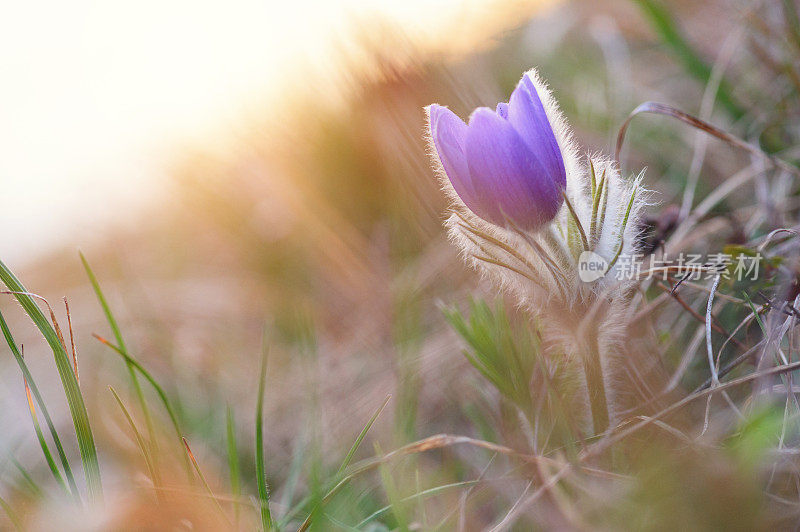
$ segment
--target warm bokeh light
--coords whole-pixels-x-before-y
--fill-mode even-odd
[[[283,2],[255,0],[215,1],[77,1],[68,3],[42,0],[6,5],[0,24],[0,63],[4,75],[0,88],[0,179],[5,199],[0,221],[5,231],[0,250],[8,261],[30,257],[66,237],[76,247],[97,236],[106,224],[132,223],[140,207],[153,199],[165,160],[179,145],[221,137],[254,106],[273,101],[294,83],[308,84],[327,79],[318,75],[336,61],[355,24],[365,31],[371,22],[393,23],[422,47],[443,47],[452,51],[473,42],[500,23],[499,12],[519,14],[545,2],[527,2],[498,9],[488,0],[414,0],[401,2],[366,0]]]

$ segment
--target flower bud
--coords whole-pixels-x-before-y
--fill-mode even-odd
[[[429,107],[430,131],[436,153],[450,182],[463,203],[474,213],[485,220],[502,227],[509,221],[526,230],[536,230],[553,220],[563,204],[563,192],[566,186],[566,172],[563,157],[551,125],[530,75],[526,74],[513,92],[508,103],[499,103],[495,111],[482,107],[475,110],[466,124],[447,108],[434,104]]]

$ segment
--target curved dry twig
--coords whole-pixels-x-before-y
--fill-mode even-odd
[[[649,101],[641,104],[632,111],[621,127],[618,134],[615,152],[615,159],[619,164],[619,157],[627,129],[633,118],[639,114],[646,113],[665,115],[679,120],[729,144],[766,160],[775,166],[800,177],[800,169],[784,161],[765,152],[758,147],[751,144],[712,125],[705,121],[666,104]]]

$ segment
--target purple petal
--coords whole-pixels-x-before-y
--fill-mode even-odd
[[[508,104],[504,102],[500,102],[499,104],[498,102],[496,109],[496,113],[500,116],[505,119],[508,119]]]
[[[508,119],[543,166],[554,181],[562,188],[566,187],[566,174],[562,155],[553,131],[533,82],[527,73],[525,74],[509,100]]]
[[[474,198],[475,192],[470,178],[464,151],[464,143],[467,126],[460,118],[447,108],[434,104],[429,107],[431,133],[435,148],[449,180],[460,197],[466,203]]]
[[[525,229],[536,229],[554,218],[563,202],[560,190],[545,168],[510,123],[487,108],[479,108],[472,115],[466,134],[465,150],[468,167],[475,191],[474,201],[466,205],[477,215],[497,225],[505,226],[507,217]]]

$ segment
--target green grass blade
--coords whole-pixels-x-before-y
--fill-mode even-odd
[[[128,350],[115,317],[102,291],[96,276],[82,252],[79,252],[81,261],[98,300],[103,310],[104,314],[117,342],[117,346],[127,354]],[[128,370],[130,379],[138,400],[141,409],[143,413],[151,445],[155,446],[157,442],[151,416],[136,374],[132,365],[126,361],[126,365]]]
[[[50,451],[39,423],[30,389],[25,379],[25,391],[31,417],[36,435],[48,466],[57,482],[59,483],[67,494],[72,494],[61,474]]]
[[[28,489],[35,497],[40,498],[44,498],[44,492],[40,486],[35,482],[30,474],[15,458],[11,457],[12,462],[20,474],[24,483]]]
[[[337,530],[342,530],[350,532],[361,532],[361,529],[352,526],[330,515],[326,514],[325,513],[324,518],[329,522],[337,527]]]
[[[153,484],[156,489],[156,494],[159,499],[161,498],[161,493],[160,489],[161,485],[160,478],[156,470],[147,445],[136,425],[132,417],[119,396],[112,386],[108,387],[132,430],[137,444],[143,456]]]
[[[437,486],[424,490],[420,491],[401,500],[404,503],[410,502],[416,499],[419,500],[453,489],[460,488],[466,488],[474,486],[479,483],[479,480],[470,480]],[[390,511],[392,507],[387,505],[374,512],[355,526],[355,528],[360,530],[371,521]]]
[[[15,529],[21,532],[25,529],[24,528],[21,521],[10,505],[0,496],[0,505],[8,516]]]
[[[233,525],[230,521],[221,506],[217,497],[213,492],[204,475],[192,451],[186,438],[182,437],[182,442],[185,448],[186,453],[190,459],[198,476],[200,479],[207,494],[213,501],[218,511],[229,525]]]
[[[255,436],[256,440],[256,458],[257,480],[262,527],[265,532],[273,529],[272,519],[269,504],[269,489],[266,478],[263,438],[263,406],[266,375],[267,357],[268,353],[265,348],[262,358],[258,390],[258,396],[256,414],[256,432]]]
[[[347,468],[366,435],[374,423],[385,408],[392,396],[388,394],[385,400],[362,429],[334,477],[334,480],[341,481],[338,485],[340,486],[347,482],[348,477],[344,475],[345,469]],[[333,492],[329,491],[323,498],[315,503],[311,511],[302,524],[299,530],[306,530],[310,525],[313,519],[315,519],[324,505],[326,501]]]
[[[753,314],[756,321],[760,328],[763,335],[767,336],[767,330],[763,322],[759,313],[754,304],[749,296],[746,292],[742,292],[743,297],[750,308]]]
[[[301,436],[296,439],[292,458],[286,478],[282,486],[282,497],[280,501],[280,507],[285,508],[289,508],[293,507],[294,494],[306,461],[305,444]],[[279,530],[283,529],[283,520],[275,526]]]
[[[7,343],[19,366],[24,378],[42,413],[54,443],[72,494],[79,503],[80,495],[68,460],[59,436],[51,417],[39,390],[20,351],[1,312],[0,315],[0,328]]]
[[[232,497],[238,501],[241,495],[240,463],[238,453],[235,431],[235,424],[232,412],[230,406],[228,406],[226,413],[227,450],[231,491]],[[240,511],[238,503],[234,504],[235,516],[235,521],[238,525]]]
[[[401,497],[389,468],[385,463],[381,463],[378,467],[379,475],[387,497],[389,502],[389,506],[397,522],[397,529],[403,532],[409,532],[409,511],[407,505]],[[375,448],[376,456],[381,456],[384,454],[376,441]]]
[[[155,390],[165,409],[169,417],[177,437],[183,447],[182,440],[183,436],[178,421],[177,417],[165,391],[145,368],[136,360],[118,347],[99,335],[94,334],[94,337],[120,355],[125,361],[142,374]],[[182,453],[184,457],[184,465],[191,483],[193,479],[192,469],[186,454]]]
[[[380,415],[387,405],[391,398],[391,394],[387,396],[382,404],[376,411],[361,431],[344,459],[337,472],[337,476],[342,474],[351,461],[369,430]]]
[[[74,426],[90,500],[96,503],[102,503],[103,498],[98,457],[87,411],[70,359],[53,326],[23,285],[1,260],[0,262],[0,279],[11,291],[15,292],[14,296],[37,327],[51,348],[62,385],[64,389]]]

